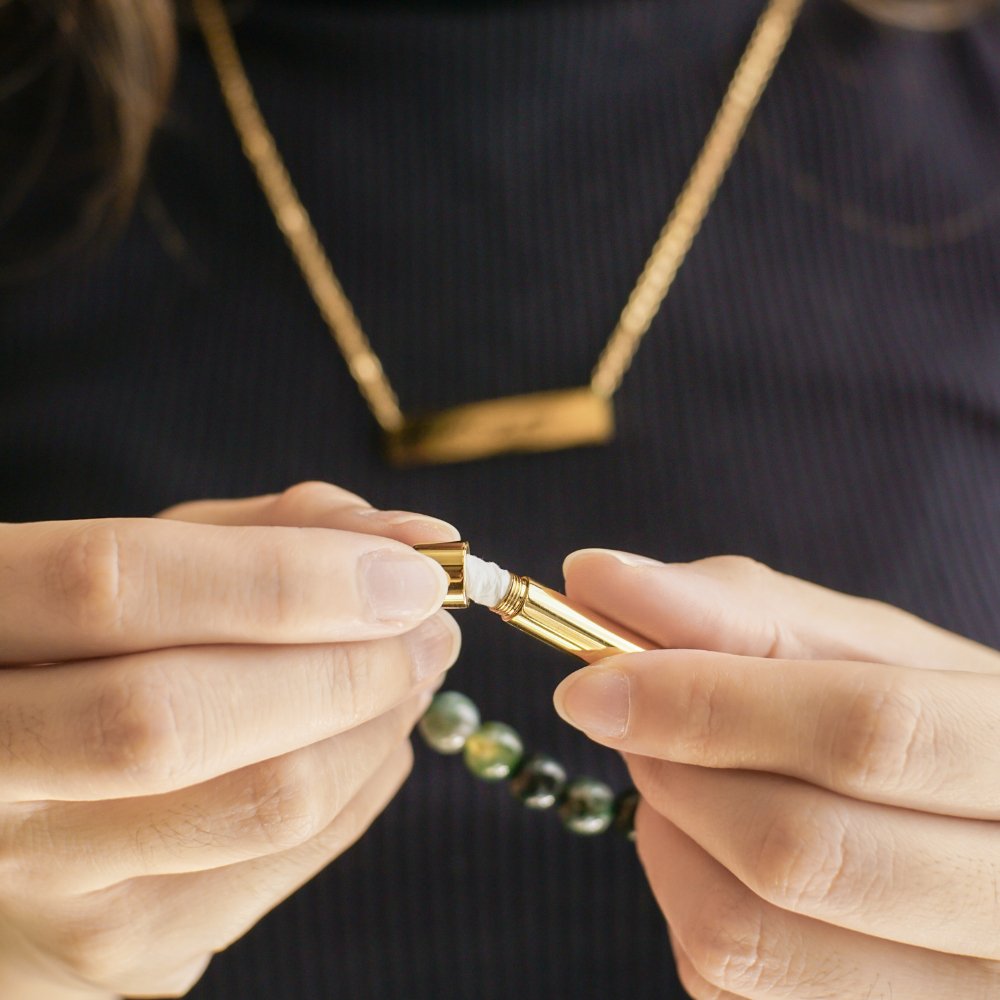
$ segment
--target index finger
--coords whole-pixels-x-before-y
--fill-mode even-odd
[[[387,538],[323,528],[225,527],[159,519],[103,519],[99,520],[0,525],[0,661],[11,663],[52,661],[203,643],[319,643],[377,638],[406,631],[441,607],[448,577],[436,563],[404,544]]]
[[[956,669],[1000,673],[1000,653],[879,601],[848,595],[787,575],[742,556],[718,556],[691,563],[665,563],[628,553],[589,549],[572,553],[564,563],[568,597],[666,648],[697,648],[744,655],[796,659],[860,660],[939,670]]]
[[[425,514],[400,510],[382,510],[373,507],[361,497],[333,484],[316,481],[296,483],[281,493],[237,499],[213,499],[190,501],[172,507],[160,513],[159,517],[210,524],[245,525],[302,526],[336,528],[366,534],[380,534],[409,544],[458,540],[459,534],[451,524]]]

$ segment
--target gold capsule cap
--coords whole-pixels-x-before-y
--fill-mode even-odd
[[[412,546],[418,551],[437,562],[448,574],[448,590],[442,606],[447,609],[467,608],[470,602],[466,592],[466,559],[469,553],[469,543],[465,541],[419,544]]]

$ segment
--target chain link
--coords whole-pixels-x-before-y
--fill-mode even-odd
[[[261,112],[239,54],[231,28],[220,0],[194,0],[193,8],[220,83],[221,90],[245,154],[253,168],[279,228],[295,258],[311,294],[362,395],[379,426],[386,432],[396,431],[406,423],[397,396],[342,287],[297,192]],[[591,373],[590,388],[598,395],[609,400],[619,388],[704,219],[791,32],[805,0],[770,0],[759,20],[732,79],[702,149],[608,341]]]
[[[804,0],[771,0],[759,20],[726,92],[709,133],[674,207],[657,240],[612,334],[591,374],[591,389],[602,397],[611,398],[618,389],[645,335],[658,312],[699,230],[788,39]]]

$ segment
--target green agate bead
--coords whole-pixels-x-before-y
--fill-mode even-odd
[[[462,750],[468,738],[480,725],[480,713],[474,702],[462,693],[455,691],[446,691],[437,693],[418,724],[420,734],[429,747],[442,754],[456,754]]]
[[[553,758],[544,754],[534,754],[525,761],[511,780],[509,786],[512,792],[526,807],[534,809],[547,809],[554,805],[562,794],[567,782],[566,772],[562,765]]]
[[[569,783],[565,791],[563,800],[559,808],[559,813],[566,828],[575,833],[586,835],[593,835],[602,833],[608,829],[614,817],[614,794],[610,787],[601,781],[586,777],[578,777]]]
[[[513,728],[501,722],[485,722],[468,737],[464,749],[464,760],[470,771],[478,777],[488,781],[497,781],[507,778],[515,771],[522,758],[524,750],[521,738]]]

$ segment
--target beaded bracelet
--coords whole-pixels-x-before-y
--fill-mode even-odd
[[[543,753],[526,754],[519,733],[503,722],[482,722],[478,708],[470,698],[457,691],[444,691],[436,694],[417,726],[423,739],[430,748],[442,754],[463,753],[466,766],[476,777],[489,782],[507,781],[511,792],[528,808],[542,810],[556,807],[564,825],[571,832],[582,835],[596,835],[613,828],[630,840],[635,840],[634,820],[639,794],[632,787],[616,796],[607,783],[585,776],[568,779],[566,770],[557,760]]]

